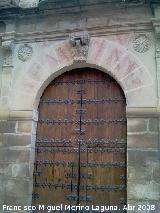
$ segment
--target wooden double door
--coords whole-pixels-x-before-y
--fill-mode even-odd
[[[108,206],[114,205],[121,209],[126,200],[126,103],[124,95],[120,87],[115,80],[108,75],[95,69],[87,68],[71,70],[63,74],[50,83],[42,95],[39,106],[39,117],[37,129],[36,150],[35,157],[34,176],[33,199],[31,203],[45,205],[81,205],[90,206],[94,205],[99,206],[103,205]],[[62,212],[68,212],[63,209]],[[86,211],[77,211],[81,213]]]

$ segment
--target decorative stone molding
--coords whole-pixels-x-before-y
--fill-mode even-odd
[[[152,22],[155,34],[156,40],[157,40],[156,43],[156,58],[160,58],[160,18],[154,18],[151,20]]]
[[[9,55],[5,54],[3,63],[3,67],[6,66],[4,67],[8,66],[12,66],[12,54],[7,54]]]
[[[159,39],[160,39],[160,18],[154,18],[152,19],[151,19],[155,33],[156,38]]]
[[[6,51],[12,52],[14,48],[14,41],[12,40],[6,40],[8,41],[3,41],[2,44],[3,49]]]
[[[12,40],[5,40],[7,41],[3,41],[2,44],[3,49],[4,53],[4,57],[3,66],[12,66],[12,55],[14,48],[14,41]]]
[[[80,32],[76,33],[73,33],[69,35],[69,40],[72,50],[72,56],[74,61],[77,62],[82,62],[86,61],[88,53],[90,37],[88,33],[89,32]]]
[[[155,44],[155,54],[156,62],[156,66],[157,72],[156,70],[157,75],[158,91],[157,90],[158,94],[158,105],[160,105],[160,18],[157,18],[157,14],[155,12],[155,16],[156,18],[151,19],[153,26],[155,34],[156,41]]]
[[[150,41],[147,35],[145,34],[140,34],[136,35],[133,41],[133,47],[135,51],[140,53],[144,53],[148,51],[151,45]]]
[[[153,18],[151,19],[153,26],[154,30],[156,39],[157,40],[156,43],[156,58],[160,58],[160,18]]]
[[[30,45],[26,44],[25,44],[21,46],[20,46],[18,50],[18,55],[19,61],[20,59],[23,63],[24,62],[28,60],[32,57],[33,51],[32,47]]]

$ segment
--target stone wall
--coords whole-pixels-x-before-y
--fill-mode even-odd
[[[158,7],[154,19],[149,8],[147,6],[136,8],[109,9],[98,6],[96,8],[93,6],[81,17],[80,13],[72,14],[69,13],[57,15],[55,11],[44,14],[25,15],[16,20],[3,17],[0,19],[6,24],[6,28],[0,35],[1,39],[0,56],[0,83],[1,87],[0,96],[0,193],[0,210],[2,204],[30,205],[32,196],[32,179],[34,156],[35,150],[34,150],[36,134],[36,124],[38,117],[37,109],[40,97],[49,82],[62,73],[77,67],[94,67],[110,74],[118,81],[124,91],[127,101],[127,122],[128,128],[127,132],[128,136],[127,141],[128,145],[127,152],[128,174],[127,184],[128,202],[130,204],[144,203],[147,204],[157,204],[156,211],[158,213],[158,202],[160,199],[160,164],[159,119],[160,112],[159,107],[160,69],[160,53],[159,18]],[[80,31],[79,30],[88,31],[90,35],[90,42],[87,46],[88,55],[77,64],[75,51],[69,41],[69,33]],[[146,44],[139,49],[141,40]]]
[[[144,117],[140,118],[136,118],[128,118],[128,134],[127,138],[128,148],[128,203],[130,204],[137,205],[137,203],[142,205],[144,204],[157,205],[157,209],[156,212],[158,212],[160,207],[159,205],[160,193],[160,173],[159,168],[160,168],[159,145],[159,118],[150,118]]]
[[[24,117],[25,113],[24,111],[23,118],[17,118],[10,120],[5,120],[0,122],[0,131],[1,135],[0,150],[0,181],[1,185],[0,190],[1,190],[0,197],[0,204],[8,204],[12,205],[16,204],[23,205],[29,205],[31,195],[29,194],[31,185],[32,184],[30,179],[32,175],[30,174],[31,160],[31,154],[32,150],[31,145],[31,140],[32,122],[28,118],[28,113],[26,113],[27,117],[27,121]]]

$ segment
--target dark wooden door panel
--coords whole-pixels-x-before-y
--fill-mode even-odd
[[[34,175],[34,185],[33,192],[38,195],[33,200],[33,204],[69,204],[73,205],[77,204],[86,205],[117,205],[121,206],[126,197],[126,119],[125,98],[123,93],[116,81],[106,74],[98,70],[87,68],[82,69],[78,69],[65,73],[54,80],[47,88],[41,98],[39,109],[39,120],[37,128],[37,135],[35,163]]]
[[[72,167],[72,162],[77,162],[77,155],[73,153],[70,153],[66,155],[59,151],[60,152],[55,152],[51,154],[38,154],[38,158],[37,163],[38,163],[37,170],[40,174],[40,176],[36,177],[36,178],[35,182],[41,184],[36,188],[36,192],[40,195],[38,201],[41,204],[45,204],[49,205],[55,203],[53,204],[59,205],[63,194],[63,199],[66,199],[66,203],[69,204],[69,203],[66,198],[66,196],[72,192],[76,191],[74,187],[77,183],[76,179],[70,178],[68,178],[68,174],[72,174],[77,173],[77,167],[73,166]],[[74,186],[71,190],[71,184],[75,185]]]

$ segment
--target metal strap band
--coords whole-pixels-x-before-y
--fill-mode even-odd
[[[95,79],[97,80],[87,79],[72,80],[71,79],[65,80],[55,80],[50,83],[50,85],[55,85],[70,84],[80,84],[93,83],[97,84],[102,83],[102,84],[111,83],[112,81],[112,80],[108,78],[108,79],[101,80]]]
[[[119,168],[124,168],[126,167],[126,163],[125,161],[105,162],[93,161],[85,162],[81,161],[80,163],[80,166],[83,167],[91,167],[100,168],[98,167],[105,168],[112,168],[110,167]],[[78,162],[68,161],[60,161],[44,160],[36,160],[35,163],[37,165],[54,166],[72,167],[77,167],[79,164]]]
[[[37,152],[40,153],[48,153],[61,152],[65,154],[66,153],[79,153],[79,152],[83,153],[87,152],[88,153],[100,153],[98,152],[103,153],[124,153],[126,152],[126,148],[108,148],[104,147],[94,148],[80,148],[80,151],[79,148],[67,147],[36,147]]]
[[[84,99],[80,100],[80,99],[75,100],[67,99],[64,100],[60,99],[43,99],[39,102],[42,104],[47,104],[51,105],[52,103],[52,105],[57,104],[82,104],[80,103],[85,104],[108,104],[115,103],[124,102],[124,104],[126,100],[122,98],[118,97],[114,97],[116,98],[104,99],[106,98],[102,99]]]
[[[86,145],[105,145],[105,144],[117,146],[115,145],[127,145],[127,141],[123,139],[117,139],[119,138],[113,139],[102,139],[86,140],[75,140],[71,141],[73,140],[57,139],[49,139],[45,138],[43,139],[37,139],[36,142],[37,145],[40,146],[44,144],[45,146],[50,145],[58,144],[69,145],[79,145],[77,144]]]
[[[127,122],[126,118],[120,118],[116,119],[98,119],[90,120],[92,119],[84,120],[76,120],[60,119],[57,120],[53,119],[39,119],[38,123],[42,124],[53,125],[71,125],[75,124],[76,125],[80,125],[80,123],[83,125],[107,125],[112,124],[125,123]]]
[[[88,190],[88,191],[92,190],[97,191],[97,190],[102,191],[126,191],[126,186],[124,185],[99,185],[89,184],[83,185],[84,184],[80,185],[80,190]],[[77,190],[77,184],[70,184],[60,183],[44,182],[37,182],[33,184],[35,185],[33,186],[42,188],[59,189],[71,189],[71,188],[75,190]]]

